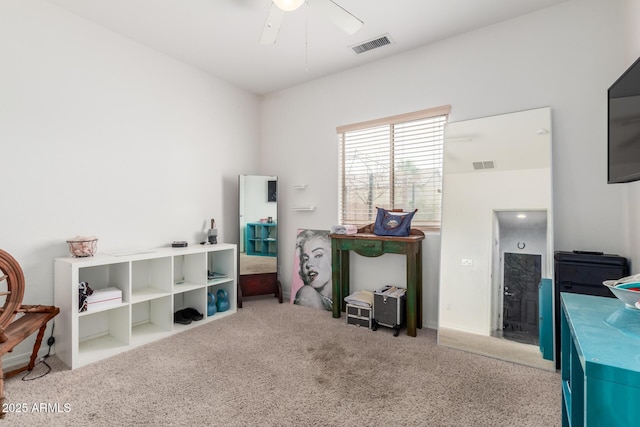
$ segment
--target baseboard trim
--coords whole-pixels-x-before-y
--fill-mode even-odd
[[[8,372],[15,369],[28,365],[31,357],[31,352],[27,352],[18,354],[11,353],[2,358],[2,367],[4,372]],[[39,352],[36,360],[36,364],[44,358],[49,350],[41,348]],[[52,350],[49,354],[50,356],[56,353]]]

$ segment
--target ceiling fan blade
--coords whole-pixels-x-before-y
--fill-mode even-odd
[[[353,34],[360,29],[363,24],[362,21],[344,9],[336,3],[330,0],[307,0],[307,4],[324,16],[348,34]]]
[[[283,19],[286,12],[282,10],[273,3],[272,2],[261,36],[260,40],[260,44],[266,45],[273,44],[276,42],[280,28],[282,24]]]

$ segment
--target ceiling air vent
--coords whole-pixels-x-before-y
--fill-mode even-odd
[[[477,162],[472,162],[474,170],[478,170],[487,169],[491,169],[495,168],[495,165],[493,161],[475,161]]]
[[[360,54],[383,46],[391,44],[392,42],[388,34],[382,36],[375,39],[370,40],[357,45],[351,46],[351,47],[356,54]]]

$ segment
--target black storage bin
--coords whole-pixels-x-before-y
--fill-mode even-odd
[[[389,327],[394,329],[394,336],[398,336],[401,328],[405,323],[406,293],[406,289],[393,286],[386,286],[375,291],[374,294],[373,315],[371,328],[375,331],[379,325]]]
[[[629,268],[627,259],[620,256],[595,252],[575,251],[571,252],[556,251],[554,255],[554,263],[555,277],[554,284],[555,354],[556,368],[560,368],[560,293],[565,292],[610,297],[615,297],[607,287],[602,284],[606,280],[615,280],[629,275]]]

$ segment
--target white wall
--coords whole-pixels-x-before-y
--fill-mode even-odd
[[[0,126],[2,201],[0,213],[0,247],[13,255],[22,265],[27,283],[24,304],[53,304],[53,258],[68,255],[66,240],[78,234],[96,234],[99,251],[168,245],[171,240],[203,241],[210,217],[216,218],[219,230],[219,241],[237,241],[237,175],[257,168],[258,116],[259,99],[255,96],[41,1],[35,0],[0,0]],[[30,344],[17,349],[11,357],[30,352]]]
[[[452,105],[451,120],[456,121],[547,106],[551,107],[553,116],[553,175],[555,248],[559,250],[598,250],[626,255],[624,215],[624,188],[606,185],[606,90],[623,68],[622,0],[573,0],[526,16],[466,34],[306,84],[266,96],[261,108],[262,173],[278,174],[280,187],[280,258],[283,288],[290,289],[296,228],[329,229],[337,220],[337,149],[336,126],[448,104]],[[385,254],[386,259],[358,260],[353,267],[358,286],[368,286],[404,277],[404,262],[396,263]],[[425,324],[435,326],[437,321],[438,257],[436,235],[427,236],[425,251]],[[293,212],[290,207],[305,204],[317,205],[316,212]],[[303,183],[308,184],[306,191],[295,190],[290,186]]]
[[[270,217],[277,222],[277,204],[268,201],[268,181],[276,180],[276,176],[264,176],[246,175],[244,180],[246,193],[244,219],[245,224],[258,222],[262,219]]]
[[[478,334],[489,335],[492,329],[491,309],[493,293],[491,277],[494,210],[541,210],[549,208],[549,169],[531,169],[529,170],[511,170],[480,173],[457,173],[444,175],[443,217],[442,222],[443,232],[442,249],[439,326]],[[460,263],[462,258],[472,260],[472,266],[464,266]],[[447,197],[464,193],[468,197]],[[487,188],[496,189],[487,193]]]

